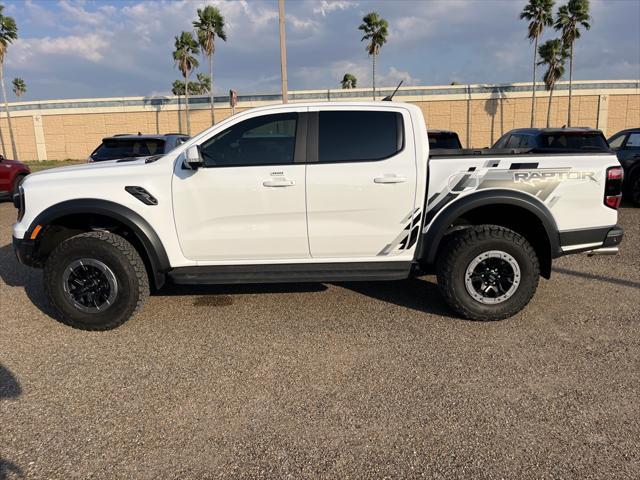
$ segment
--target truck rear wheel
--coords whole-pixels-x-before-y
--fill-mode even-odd
[[[60,314],[59,321],[75,328],[86,330],[106,330],[115,328],[129,319],[141,305],[149,292],[148,278],[144,263],[135,248],[122,237],[108,232],[96,231],[81,234],[67,239],[54,250],[45,263],[44,276],[45,289],[52,304]]]
[[[446,302],[458,314],[468,319],[484,321],[499,320],[513,316],[527,305],[537,288],[539,277],[539,263],[535,251],[529,242],[521,235],[504,227],[492,225],[481,225],[466,229],[456,234],[443,248],[439,254],[436,270],[439,288]]]

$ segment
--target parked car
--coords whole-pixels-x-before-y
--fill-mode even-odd
[[[527,128],[515,129],[508,132],[495,142],[492,148],[497,149],[529,149],[535,152],[544,153],[591,152],[611,152],[606,139],[600,130],[584,127],[572,127],[570,128]]]
[[[131,134],[122,134],[104,138],[99,146],[92,152],[87,161],[90,162],[96,162],[127,158],[146,157],[168,153],[177,146],[183,143],[191,137],[181,134],[145,135],[139,134],[135,135]]]
[[[11,198],[14,194],[18,193],[18,189],[25,177],[30,174],[30,170],[28,166],[18,161],[4,158],[4,156],[0,155],[0,198]]]
[[[446,150],[453,149],[462,149],[462,145],[456,132],[443,130],[428,130],[429,150],[438,150],[442,149]]]
[[[609,145],[615,151],[624,171],[624,179],[623,188],[625,197],[629,199],[634,205],[640,207],[640,128],[634,128],[621,131],[609,138]]]
[[[624,233],[616,225],[623,170],[614,154],[545,155],[451,150],[445,154],[429,153],[427,132],[420,108],[411,104],[383,102],[288,104],[246,110],[219,123],[155,161],[109,162],[99,166],[81,165],[29,175],[15,200],[20,212],[13,230],[13,246],[22,264],[44,268],[44,288],[61,321],[76,328],[99,331],[114,328],[126,321],[142,305],[151,285],[160,289],[167,278],[179,284],[363,281],[392,281],[435,270],[443,298],[458,315],[475,320],[496,320],[511,317],[527,305],[536,290],[540,276],[550,277],[552,259],[577,252],[615,253]]]

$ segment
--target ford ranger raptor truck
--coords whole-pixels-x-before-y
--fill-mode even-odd
[[[330,103],[270,105],[241,112],[197,135],[163,156],[110,161],[60,168],[28,176],[13,200],[19,211],[13,231],[14,248],[21,263],[44,269],[45,291],[63,323],[86,330],[106,330],[122,324],[140,308],[150,288],[161,288],[167,279],[179,284],[238,284],[278,282],[390,281],[435,271],[442,297],[459,316],[476,320],[496,320],[510,317],[525,307],[534,294],[540,277],[550,278],[552,260],[566,254],[589,251],[614,252],[624,233],[616,224],[623,175],[615,155],[605,152],[539,155],[523,150],[452,150],[430,154],[424,117],[416,105],[390,102]]]

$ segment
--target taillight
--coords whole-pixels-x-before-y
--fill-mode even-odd
[[[618,209],[620,205],[622,197],[622,193],[623,171],[622,167],[609,167],[606,172],[606,179],[604,197],[604,204],[609,207],[614,209]]]

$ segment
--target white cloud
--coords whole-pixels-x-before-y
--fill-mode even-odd
[[[7,60],[8,64],[14,67],[19,67],[34,61],[38,61],[39,55],[56,55],[76,57],[95,62],[102,60],[110,45],[108,38],[103,35],[93,33],[81,36],[75,35],[60,37],[51,37],[18,39],[11,48],[11,54],[7,56]]]
[[[313,8],[313,13],[320,14],[325,17],[327,14],[337,10],[345,10],[352,7],[356,7],[358,4],[357,2],[353,2],[342,0],[322,0],[319,5]]]
[[[399,70],[393,66],[391,66],[386,74],[381,75],[381,83],[391,86],[396,85],[401,81],[403,81],[403,86],[415,85],[419,83],[420,79],[412,76],[408,71]]]
[[[68,18],[70,18],[81,24],[95,26],[103,25],[105,21],[105,13],[110,9],[100,11],[92,12],[87,11],[84,7],[86,2],[82,0],[71,1],[67,0],[60,0],[58,4],[60,8]]]

